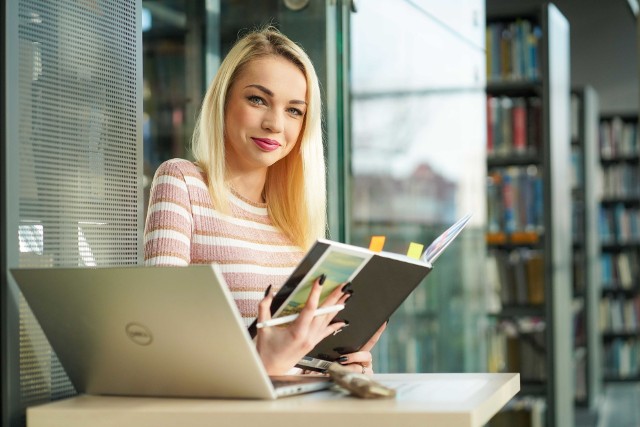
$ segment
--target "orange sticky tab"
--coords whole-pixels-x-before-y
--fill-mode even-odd
[[[424,245],[417,243],[411,242],[409,246],[409,248],[407,252],[407,256],[411,258],[418,259],[421,257],[422,252]]]
[[[369,251],[370,250],[374,252],[381,252],[384,246],[385,240],[385,236],[372,236],[369,247]]]

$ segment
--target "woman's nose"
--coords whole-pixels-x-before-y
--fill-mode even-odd
[[[270,110],[265,116],[262,123],[262,127],[271,131],[272,132],[277,133],[282,132],[283,128],[284,119],[282,114],[274,110]]]

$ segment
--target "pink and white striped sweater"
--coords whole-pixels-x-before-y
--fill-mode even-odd
[[[281,286],[304,255],[301,248],[293,244],[289,238],[273,225],[268,215],[266,204],[257,204],[247,200],[232,191],[230,197],[231,215],[225,215],[213,208],[204,172],[188,160],[173,159],[163,163],[156,171],[152,185],[144,235],[144,257],[146,265],[177,265],[215,263],[219,265],[246,324],[250,324],[257,315],[257,307],[268,285],[272,284],[275,290]]]

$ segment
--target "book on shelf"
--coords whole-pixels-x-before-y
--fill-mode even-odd
[[[601,300],[600,305],[600,328],[602,332],[613,334],[637,334],[640,338],[640,296],[635,296],[635,298],[628,298],[623,296],[619,296],[615,298],[606,298]]]
[[[601,253],[600,258],[600,262],[601,280],[603,285],[603,289],[615,289],[630,290],[634,288],[634,284],[640,277],[640,269],[639,265],[640,259],[636,251],[625,251],[617,253]]]
[[[542,427],[545,425],[546,409],[546,403],[543,398],[528,396],[526,397],[516,397],[506,404],[504,408],[495,415],[488,423],[488,427],[511,427],[515,426],[522,427]]]
[[[516,97],[487,95],[487,152],[489,157],[501,157],[531,155],[539,154],[540,150],[542,133],[542,105],[539,97]]]
[[[488,232],[503,232],[507,234],[512,234],[518,232],[532,232],[538,234],[542,232],[543,214],[542,180],[538,167],[531,165],[527,166],[512,166],[504,168],[495,168],[490,171],[487,183],[488,211]]]
[[[604,199],[627,198],[633,198],[640,199],[640,167],[638,164],[624,163],[607,164],[603,169],[602,182],[602,195]]]
[[[620,116],[611,117],[613,118],[601,120],[599,128],[600,154],[603,159],[614,159],[620,157],[640,155],[640,149],[637,119],[629,120],[625,120]]]
[[[622,380],[628,378],[638,380],[640,377],[640,366],[637,362],[640,358],[640,339],[622,339],[618,338],[604,343],[604,369],[605,377],[611,379],[617,379]]]
[[[490,251],[488,255],[488,270],[491,274],[500,297],[501,304],[505,306],[531,306],[542,305],[545,299],[544,284],[544,262],[542,254],[539,250],[531,250],[524,248],[519,248],[511,251]]]
[[[627,206],[623,203],[617,203],[610,206],[601,205],[600,209],[599,224],[600,237],[603,243],[616,243],[620,244],[629,243],[640,243],[640,208],[636,206]]]
[[[541,28],[527,19],[517,19],[510,22],[491,22],[486,26],[487,78],[491,81],[502,81],[535,80],[540,77],[539,42],[541,35]]]
[[[491,328],[489,332],[489,359],[492,363],[492,372],[519,372],[523,383],[540,384],[547,380],[545,332],[545,322],[535,318],[521,318],[517,319],[503,319]]]
[[[432,270],[433,264],[464,228],[470,219],[470,214],[459,220],[440,235],[422,252],[422,245],[410,245],[408,256],[386,251],[369,249],[323,239],[318,239],[274,297],[271,306],[272,318],[299,313],[304,307],[314,281],[322,275],[326,275],[319,304],[333,291],[347,281],[354,292],[343,310],[338,313],[337,318],[349,321],[349,326],[339,333],[325,338],[297,365],[301,368],[322,371],[342,355],[358,351],[390,317],[401,304]],[[256,335],[257,329],[255,320],[248,330],[252,336]]]

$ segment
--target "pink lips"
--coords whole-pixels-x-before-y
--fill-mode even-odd
[[[269,139],[267,138],[257,138],[253,137],[251,138],[260,149],[264,151],[273,151],[280,147],[280,143],[278,141]]]

